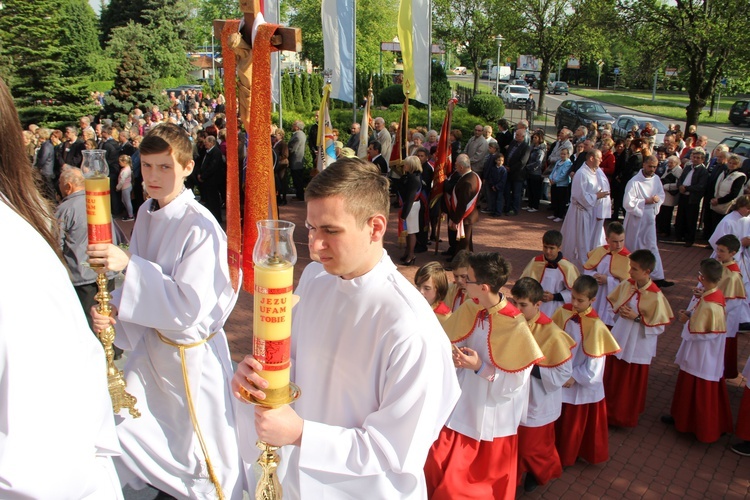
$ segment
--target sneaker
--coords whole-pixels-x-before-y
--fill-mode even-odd
[[[518,214],[514,211],[512,210],[507,212],[506,211],[506,215],[511,216],[515,216]]]
[[[538,210],[533,208],[529,208],[527,211],[530,213],[534,213],[538,211]]]
[[[564,221],[562,220],[564,219],[560,218],[557,217],[553,219],[553,222],[558,223]]]
[[[484,209],[480,210],[480,213],[485,214],[492,214],[493,212],[492,210]]]
[[[744,456],[750,456],[750,441],[744,441],[731,446],[730,445],[730,449],[737,454]]]
[[[547,217],[547,219],[552,220],[558,218],[554,215],[551,215]]]
[[[134,219],[134,217],[127,217],[127,216],[122,218],[122,221],[133,221]]]

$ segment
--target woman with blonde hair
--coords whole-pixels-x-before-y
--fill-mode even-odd
[[[415,253],[416,237],[420,229],[419,216],[421,205],[419,199],[419,195],[421,191],[421,184],[420,175],[422,171],[422,164],[417,156],[408,156],[403,163],[403,175],[399,178],[397,189],[399,197],[400,210],[399,211],[399,234],[407,233],[407,239],[406,252],[400,259],[404,265],[413,265],[416,259]]]

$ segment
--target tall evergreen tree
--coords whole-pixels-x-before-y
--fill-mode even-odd
[[[105,98],[105,114],[121,121],[132,111],[137,107],[147,108],[154,104],[163,104],[161,96],[155,88],[155,79],[152,72],[148,69],[145,59],[138,50],[124,52],[114,81],[114,87],[110,95]]]
[[[115,28],[126,26],[130,21],[140,24],[144,23],[145,20],[143,16],[144,6],[144,0],[110,0],[103,8],[101,12],[100,23],[101,30],[100,39],[101,46],[104,46],[111,36],[112,32]]]
[[[310,76],[306,73],[301,73],[302,85],[302,97],[303,111],[308,113],[312,110],[311,99],[311,93]]]
[[[65,0],[60,3],[59,11],[60,25],[60,33],[59,43],[62,51],[63,75],[68,76],[93,76],[97,71],[97,65],[101,64],[103,53],[98,41],[98,20],[94,11],[86,0]]]
[[[293,94],[292,83],[290,74],[287,72],[282,75],[282,106],[286,109],[292,109],[293,105]]]
[[[61,60],[62,53],[58,42],[60,35],[57,1],[49,0],[36,0],[32,2],[25,0],[3,0],[0,18],[0,36],[3,48],[3,56],[10,61],[12,78],[10,83],[15,96],[33,100],[43,100],[53,98],[59,93],[63,86],[62,74],[64,66]]]
[[[299,112],[303,112],[304,110],[302,94],[302,78],[298,75],[294,75],[292,80],[293,82],[293,107],[295,111]]]
[[[111,57],[121,60],[126,52],[137,51],[143,54],[146,69],[157,78],[172,77],[184,77],[187,71],[188,65],[184,44],[177,37],[176,32],[171,30],[171,22],[165,19],[159,19],[155,25],[146,26],[132,22],[125,26],[114,28],[108,48]]]

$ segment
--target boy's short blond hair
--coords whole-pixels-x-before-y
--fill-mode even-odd
[[[166,152],[169,154],[173,154],[177,162],[185,169],[193,160],[193,146],[185,129],[174,124],[168,123],[162,123],[152,128],[143,139],[139,148],[141,155],[158,154]]]

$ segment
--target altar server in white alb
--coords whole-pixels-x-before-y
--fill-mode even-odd
[[[674,317],[670,305],[659,288],[650,278],[651,271],[656,265],[656,258],[648,249],[639,249],[630,255],[630,279],[624,281],[609,294],[607,299],[618,316],[611,331],[621,350],[612,356],[607,357],[604,376],[604,385],[606,396],[608,424],[612,426],[637,427],[639,415],[645,410],[649,368],[651,361],[656,355],[657,339]]]
[[[229,279],[226,236],[212,215],[184,187],[184,180],[193,170],[192,147],[185,130],[169,123],[152,128],[140,146],[144,184],[152,198],[140,208],[128,252],[112,245],[89,245],[91,263],[100,263],[110,270],[125,270],[124,286],[113,293],[114,317],[104,317],[91,310],[96,331],[101,330],[111,322],[116,328],[116,344],[129,353],[124,371],[128,390],[136,399],[142,417],[134,419],[126,415],[118,418],[117,431],[124,454],[115,462],[122,482],[139,489],[148,484],[176,498],[216,498],[219,488],[227,499],[241,499],[244,480],[235,427],[235,401],[230,392],[232,368],[228,346],[223,326],[237,299]]]
[[[531,371],[528,411],[522,418],[518,430],[518,483],[525,471],[526,477],[523,483],[525,492],[533,491],[539,485],[543,485],[562,474],[562,467],[559,455],[555,447],[555,421],[561,416],[562,398],[562,388],[572,375],[573,366],[571,349],[576,345],[574,340],[556,325],[541,311],[543,288],[534,278],[521,278],[514,285],[511,291],[514,303],[523,314],[530,329],[544,356],[543,360],[538,361]]]
[[[98,340],[92,335],[62,259],[51,209],[36,188],[30,163],[20,140],[22,131],[12,97],[4,81],[0,78],[0,224],[5,235],[0,241],[0,399],[0,498],[5,500],[28,499],[122,499],[122,493],[111,457],[119,453],[110,397],[108,393],[104,352]],[[54,364],[45,356],[51,345],[55,353]]]
[[[656,259],[656,264],[651,274],[651,279],[657,282],[664,280],[665,276],[657,242],[656,217],[665,198],[663,186],[659,178],[655,176],[656,169],[658,165],[658,159],[655,155],[644,158],[642,170],[633,177],[626,185],[623,203],[626,213],[624,222],[625,234],[625,246],[632,251],[643,249],[649,249]]]
[[[562,249],[563,255],[581,270],[589,252],[605,243],[603,227],[603,219],[611,217],[611,205],[609,187],[606,177],[603,173],[598,172],[602,160],[602,156],[599,150],[594,149],[587,154],[586,162],[576,173],[572,180],[570,205],[561,230],[563,237],[563,244]]]
[[[341,158],[316,176],[306,188],[308,245],[313,262],[305,268],[295,293],[301,298],[292,313],[291,377],[302,389],[302,396],[292,405],[272,409],[244,406],[256,416],[238,420],[243,457],[248,464],[257,460],[256,438],[282,447],[279,474],[286,499],[350,499],[354,498],[423,499],[427,497],[423,468],[427,453],[458,399],[459,392],[448,339],[429,304],[399,272],[383,248],[389,209],[388,181],[374,165],[357,158]],[[262,400],[266,381],[259,376],[260,362],[247,355],[236,370],[232,388],[239,399],[241,389]]]
[[[584,274],[592,276],[597,281],[599,288],[594,304],[594,308],[602,321],[610,328],[614,323],[614,313],[607,297],[621,282],[629,278],[630,263],[629,256],[630,252],[625,246],[625,233],[623,225],[616,220],[607,225],[606,234],[606,240],[607,244],[596,248],[588,253],[588,259],[584,265]]]

